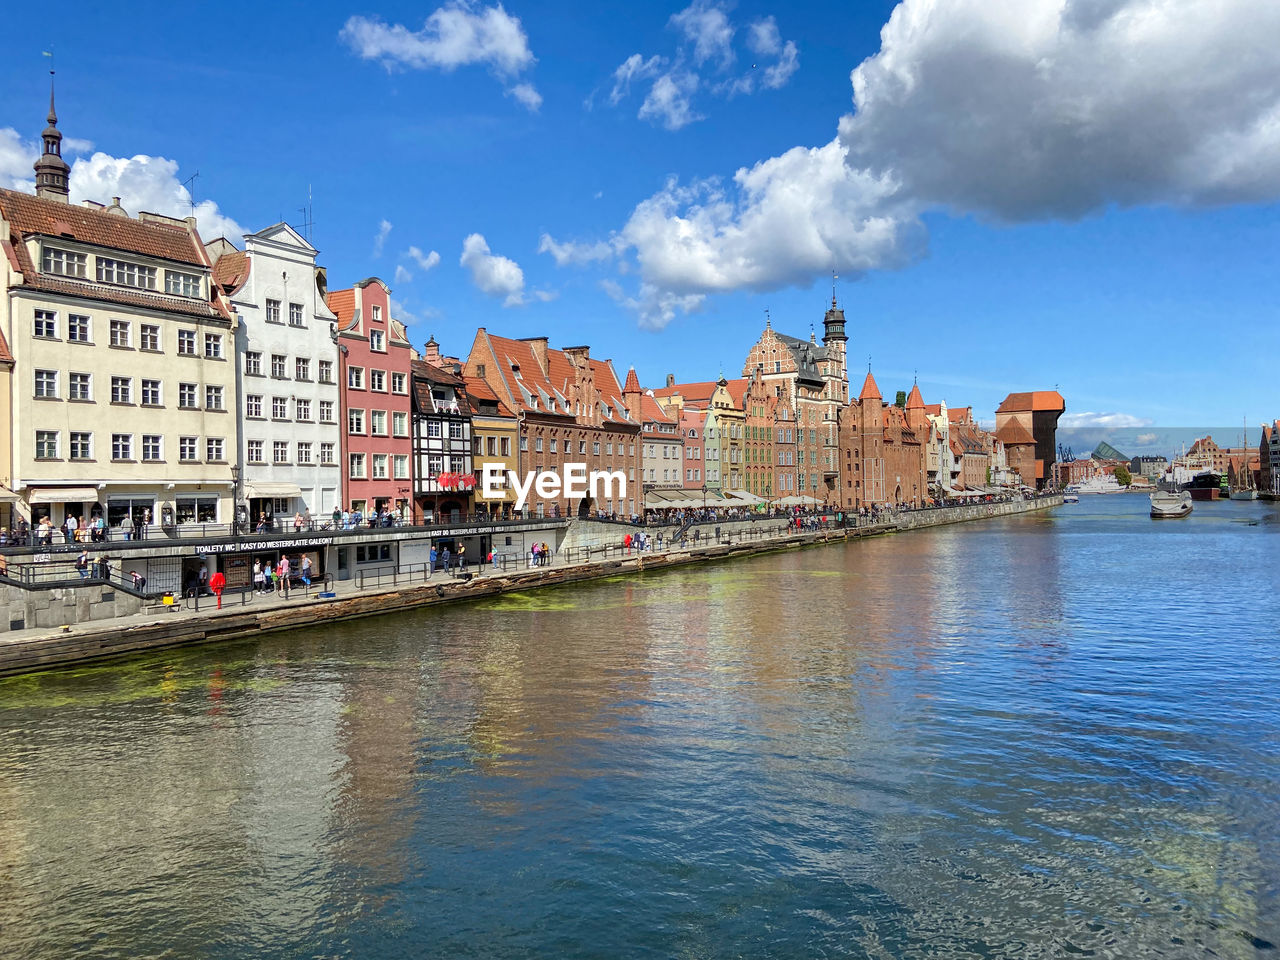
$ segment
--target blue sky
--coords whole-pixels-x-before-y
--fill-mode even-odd
[[[372,1],[373,5],[231,3],[176,14],[167,4],[64,5],[55,38],[37,6],[8,12],[11,42],[0,69],[0,184],[23,185],[44,119],[50,42],[56,54],[60,126],[78,149],[72,189],[84,196],[185,215],[182,181],[192,175],[203,233],[260,229],[282,218],[296,224],[311,187],[317,244],[334,288],[374,274],[386,278],[419,346],[433,333],[448,351],[465,352],[478,325],[509,336],[547,335],[559,346],[584,342],[650,384],[736,375],[769,310],[776,328],[801,336],[821,326],[835,271],[850,335],[851,379],[858,383],[869,356],[886,395],[918,378],[927,401],[972,406],[986,420],[1007,391],[1059,387],[1076,422],[1136,426],[1253,423],[1280,415],[1272,367],[1280,345],[1277,216],[1280,197],[1280,6],[1230,0],[909,0],[903,3],[423,4]]]

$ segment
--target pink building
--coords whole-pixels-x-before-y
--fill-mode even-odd
[[[390,317],[389,288],[381,279],[369,278],[348,289],[328,293],[327,304],[337,317],[337,325],[342,409],[340,423],[343,457],[343,498],[345,506],[367,516],[385,509],[409,518],[413,505],[411,364],[412,353],[404,325]]]
[[[684,438],[684,466],[683,485],[685,489],[700,489],[706,481],[703,459],[705,450],[703,437],[706,415],[706,410],[686,406],[681,409],[680,428]]]

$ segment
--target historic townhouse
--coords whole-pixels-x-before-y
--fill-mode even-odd
[[[761,373],[757,368],[745,383],[742,402],[744,413],[744,442],[743,447],[745,491],[770,500],[776,495],[775,433],[777,426],[777,409],[780,402],[775,388],[765,383]]]
[[[516,413],[519,426],[517,472],[523,477],[527,472],[556,471],[562,475],[567,464],[584,464],[588,471],[620,472],[626,479],[625,497],[618,484],[599,491],[599,498],[570,499],[562,490],[559,496],[544,496],[532,491],[525,509],[536,515],[585,516],[594,511],[623,516],[638,514],[644,505],[639,486],[640,423],[630,418],[612,362],[592,359],[586,346],[552,349],[544,337],[515,340],[492,335],[479,327],[464,368],[464,377],[482,379],[507,408]]]
[[[33,520],[47,514],[60,524],[68,513],[86,520],[101,512],[114,527],[129,515],[134,523],[229,522],[233,492],[233,466],[237,440],[232,315],[212,283],[211,266],[192,217],[184,221],[146,213],[131,218],[120,204],[71,206],[52,102],[42,156],[37,163],[37,196],[0,190],[0,285],[0,325],[13,357],[9,487],[19,512]]]
[[[338,376],[341,402],[339,420],[342,439],[341,463],[343,500],[347,507],[367,517],[385,510],[409,519],[413,505],[411,365],[413,354],[404,325],[390,316],[389,287],[378,278],[369,278],[348,289],[329,292],[326,303],[337,317]]]
[[[439,522],[470,514],[473,491],[476,481],[473,464],[473,429],[471,408],[465,381],[456,372],[416,359],[412,362],[414,411],[413,424],[414,470],[414,494],[418,516]],[[433,339],[427,345],[427,353],[440,359]]]
[[[241,432],[238,461],[241,465],[240,502],[247,503],[246,518],[253,527],[265,516],[287,524],[297,514],[327,516],[341,501],[340,437],[338,430],[339,393],[334,328],[336,317],[325,304],[324,274],[316,265],[317,250],[287,224],[281,223],[245,237],[244,252],[223,238],[209,245],[214,278],[228,298],[237,317],[235,347]]]
[[[678,409],[679,426],[683,439],[684,466],[683,485],[684,489],[700,489],[706,482],[704,471],[704,441],[703,437],[706,411],[690,406]]]
[[[788,470],[776,485],[779,494],[808,496],[821,501],[836,496],[839,469],[838,438],[840,411],[848,401],[845,318],[834,297],[824,317],[824,338],[820,346],[812,333],[808,341],[775,332],[768,321],[760,338],[748,353],[743,370],[744,378],[759,370],[767,386],[774,387],[779,403],[779,419],[789,425],[783,414],[794,416],[794,426],[785,425],[781,429],[795,431],[795,473]],[[794,476],[795,490],[789,490],[786,483]]]
[[[884,403],[872,374],[869,370],[859,396],[842,411],[840,422],[840,451],[843,462],[840,495],[835,502],[847,510],[884,504],[918,506],[924,502],[927,490],[925,471],[925,445],[921,434],[928,429],[918,388],[914,386],[905,409]]]
[[[4,334],[0,329],[0,428],[3,432],[0,436],[0,530],[11,529],[15,518],[15,506],[21,498],[9,487],[12,479],[11,442],[12,411],[11,402],[11,383],[14,361]]]
[[[633,366],[628,373],[622,394],[631,419],[641,423],[642,451],[640,461],[643,490],[683,488],[684,445],[678,415],[669,415],[657,401],[652,390],[642,391]]]
[[[485,464],[491,464],[505,477],[508,470],[515,471],[519,469],[518,457],[519,425],[514,414],[498,397],[485,381],[474,377],[463,377],[471,407],[473,462],[476,480],[474,499],[476,512],[495,517],[510,518],[516,496],[514,489],[504,482],[498,486],[495,496],[486,496],[482,483],[482,474]]]

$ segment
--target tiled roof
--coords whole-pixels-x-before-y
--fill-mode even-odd
[[[881,399],[882,396],[870,370],[869,370],[866,377],[861,391],[859,395],[859,400],[876,399]]]
[[[917,384],[914,384],[908,396],[905,406],[906,409],[919,409],[924,407],[922,396]]]
[[[750,382],[745,379],[734,379],[726,381],[726,388],[734,404],[735,408],[740,409],[744,409],[745,395]]]
[[[347,289],[329,292],[326,296],[326,304],[338,319],[339,329],[346,329],[353,321],[355,310],[355,295],[353,287]]]
[[[996,430],[995,437],[1007,446],[1012,445],[1034,444],[1035,440],[1030,430],[1015,420],[1010,420]]]
[[[623,389],[623,393],[638,392],[641,390],[639,383],[634,367],[630,367],[626,379]]]
[[[228,293],[232,293],[239,289],[248,278],[250,261],[247,252],[238,251],[221,256],[215,263],[213,269],[213,280]]]
[[[642,419],[645,423],[652,422],[671,424],[677,422],[666,413],[654,397],[644,393],[641,399],[641,413]]]
[[[951,423],[968,423],[972,418],[971,414],[972,412],[972,407],[962,407],[958,408],[949,408],[948,413],[948,418]]]
[[[0,331],[0,362],[12,364],[14,359],[4,336],[3,331]]]
[[[568,407],[568,398],[575,380],[574,367],[565,351],[548,347],[546,351],[547,372],[543,371],[532,342],[496,336],[485,331],[484,336],[491,346],[501,376],[509,394],[517,408],[533,409],[539,412],[575,416],[575,412]],[[600,401],[612,411],[607,416],[601,411],[602,420],[607,423],[633,423],[624,416],[625,408],[616,374],[609,361],[587,358]],[[525,391],[539,400],[536,407],[525,402]],[[557,405],[554,411],[547,409],[546,400],[554,399]],[[517,377],[513,364],[519,368]]]
[[[997,412],[1056,411],[1065,411],[1065,403],[1058,391],[1032,391],[1034,392],[1013,393],[1009,394],[997,409]]]
[[[707,404],[717,388],[717,382],[710,381],[681,384],[662,388],[654,391],[655,397],[669,397],[679,394],[688,403]]]
[[[159,258],[203,268],[209,264],[197,233],[187,225],[135,220],[126,216],[113,215],[94,208],[61,203],[0,188],[0,214],[9,223],[10,235],[4,239],[7,253],[11,252],[23,277],[23,287],[92,300],[152,308],[196,316],[227,318],[231,315],[220,298],[210,301],[173,297],[83,280],[42,274],[31,260],[24,238],[32,236],[64,237],[106,249]]]
[[[475,413],[475,401],[480,400],[497,404],[497,415],[503,417],[514,418],[514,414],[505,403],[482,378],[474,377],[463,377],[468,395],[473,401],[473,413]],[[492,414],[480,414],[484,415],[494,415]]]
[[[430,364],[421,360],[413,360],[410,365],[414,376],[423,378],[429,381],[465,389],[467,383],[463,378],[444,368]]]

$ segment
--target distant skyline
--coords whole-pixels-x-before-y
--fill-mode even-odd
[[[334,289],[374,274],[385,279],[418,347],[434,334],[447,352],[465,353],[478,325],[511,337],[547,335],[555,345],[585,343],[649,385],[736,375],[765,322],[799,337],[818,332],[833,289],[848,318],[850,381],[859,386],[869,361],[887,398],[918,379],[926,401],[969,407],[985,422],[1007,392],[1058,387],[1068,403],[1064,427],[1145,430],[1197,423],[1258,423],[1280,417],[1272,360],[1280,351],[1280,70],[1280,5],[1240,0],[949,0],[779,5],[762,2],[575,6],[545,2],[277,6],[226,1],[214,17],[145,1],[120,11],[74,1],[60,7],[55,33],[42,9],[23,5],[5,13],[10,40],[0,72],[0,186],[30,189],[53,63],[73,195],[182,216],[194,209],[205,240],[260,230],[281,219],[301,228],[310,191],[315,222],[310,232]]]

